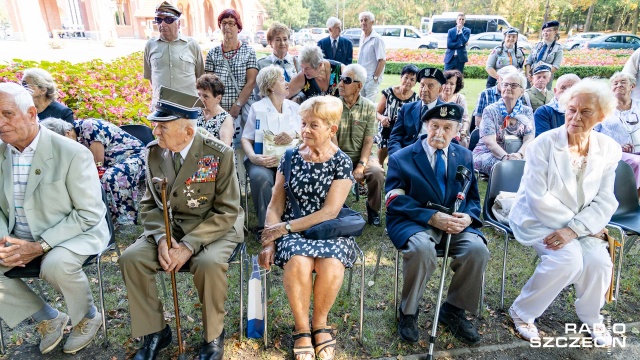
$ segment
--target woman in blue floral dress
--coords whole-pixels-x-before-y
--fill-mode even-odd
[[[145,164],[145,147],[142,142],[113,124],[106,121],[96,119],[76,120],[73,125],[57,119],[50,118],[42,121],[42,125],[60,134],[75,140],[84,145],[93,153],[97,167],[100,162],[105,170],[100,180],[110,199],[110,211],[117,224],[128,225],[137,223],[138,208],[136,200],[138,196],[138,184],[143,180]]]

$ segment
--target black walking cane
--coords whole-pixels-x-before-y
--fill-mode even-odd
[[[176,328],[178,344],[178,360],[186,360],[186,357],[182,340],[180,326],[180,318],[178,302],[178,298],[175,269],[171,271],[171,280],[174,304],[176,323]],[[166,238],[168,249],[171,249],[171,229],[167,201],[167,179],[154,177],[152,180],[153,183],[161,183],[161,196],[166,233]]]
[[[443,263],[442,272],[440,280],[440,284],[435,311],[431,334],[429,338],[430,343],[427,358],[429,360],[433,360],[433,353],[436,340],[437,327],[438,325],[439,311],[441,306],[444,284],[446,273],[448,259],[449,247],[451,238],[451,234],[447,234]],[[450,214],[457,212],[461,203],[465,200],[471,181],[471,171],[462,165],[459,165],[456,173],[456,180],[460,181],[463,185],[461,191],[457,194],[453,209]]]

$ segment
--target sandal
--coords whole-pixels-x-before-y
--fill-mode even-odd
[[[331,339],[324,341],[320,343],[316,343],[314,347],[316,357],[321,360],[332,360],[335,355],[336,339],[333,335],[333,328],[330,326],[326,326],[313,330],[312,334],[314,342],[315,343],[315,335],[322,333],[327,333],[331,335]],[[334,354],[326,358],[322,358],[319,354],[324,350],[329,347],[334,349]]]
[[[299,355],[310,355],[314,358],[313,346],[303,346],[295,347],[295,341],[299,339],[307,337],[311,339],[311,333],[307,330],[303,330],[292,333],[292,337],[294,342],[293,350],[294,359]]]

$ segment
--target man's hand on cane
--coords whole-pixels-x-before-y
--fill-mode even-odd
[[[171,238],[172,248],[168,249],[165,235],[158,241],[158,259],[160,264],[164,271],[168,273],[174,270],[178,272],[192,256],[192,252],[184,243],[178,243],[175,239]]]

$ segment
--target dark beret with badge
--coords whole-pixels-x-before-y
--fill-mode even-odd
[[[545,63],[541,63],[534,68],[532,72],[533,75],[544,72],[551,72],[551,67],[550,65]]]
[[[422,117],[421,121],[426,122],[430,120],[447,120],[459,122],[462,122],[463,114],[464,110],[460,105],[453,103],[444,103],[446,104],[437,105],[432,108],[425,113]]]
[[[156,104],[156,111],[146,117],[149,121],[164,122],[176,120],[181,118],[195,120],[198,118],[204,106],[199,97],[184,93],[176,90],[161,86],[159,93],[159,99]]]
[[[180,10],[170,3],[166,1],[164,1],[156,7],[156,15],[160,15],[171,16],[179,18],[180,17],[182,13]]]
[[[505,36],[510,35],[517,35],[519,34],[519,30],[517,28],[511,27],[509,27],[503,31],[503,35]]]
[[[446,83],[446,79],[442,71],[436,68],[423,68],[418,72],[417,77],[417,82],[420,82],[422,78],[427,78],[434,79],[440,83],[442,85]]]
[[[560,24],[559,23],[558,21],[554,20],[553,20],[546,23],[542,26],[542,30],[546,29],[547,28],[558,28]]]

